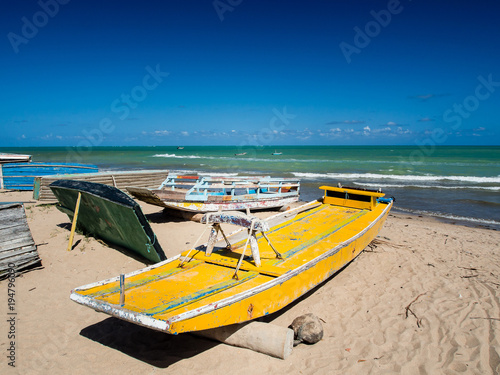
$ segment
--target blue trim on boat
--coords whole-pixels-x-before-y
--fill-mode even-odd
[[[90,173],[94,173],[98,172],[98,167],[94,165],[72,163],[40,162],[32,162],[30,163],[7,163],[2,165],[3,185],[4,189],[23,190],[33,190],[35,177],[50,175],[54,175]]]

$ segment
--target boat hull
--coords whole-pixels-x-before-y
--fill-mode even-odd
[[[299,200],[300,181],[296,180],[276,178],[261,176],[240,176],[232,178],[219,177],[180,176],[172,174],[162,183],[158,189],[148,189],[131,186],[127,187],[127,191],[136,198],[147,203],[171,209],[194,213],[201,213],[234,210],[248,210],[266,209],[280,207],[290,204]]]
[[[210,256],[198,249],[154,266],[125,276],[128,283],[124,294],[125,302],[120,306],[117,289],[118,277],[76,289],[70,294],[73,300],[94,309],[134,323],[172,334],[209,329],[252,320],[278,311],[326,280],[353,260],[374,239],[384,222],[392,206],[391,202],[386,204],[380,204],[372,211],[322,204],[318,207],[306,210],[295,217],[287,220],[288,213],[276,214],[272,219],[278,222],[270,231],[268,235],[272,243],[283,253],[283,260],[278,259],[269,250],[262,255],[262,267],[257,267],[251,260],[243,261],[237,280],[232,277],[239,256],[232,256],[243,247],[241,241],[230,251],[220,248]],[[187,269],[179,268],[180,259],[186,260],[183,266]],[[265,248],[264,240],[261,236],[259,247]],[[169,291],[174,285],[178,290]],[[191,274],[197,277],[191,279]]]
[[[3,188],[15,190],[33,190],[35,177],[47,175],[67,174],[78,173],[94,173],[98,171],[97,166],[92,165],[69,163],[53,163],[31,162],[29,163],[9,163],[1,165],[3,180]]]
[[[52,183],[50,187],[59,202],[58,209],[67,215],[72,222],[79,194],[81,194],[81,200],[77,223],[78,230],[129,250],[153,263],[164,261],[166,257],[139,205],[122,191],[107,185],[83,181],[59,180]]]
[[[173,194],[160,190],[152,190],[143,188],[127,187],[127,190],[136,198],[147,203],[166,208],[178,210],[187,212],[200,213],[223,211],[234,211],[250,209],[250,210],[267,209],[275,208],[285,206],[298,201],[299,196],[264,198],[254,199],[250,198],[237,200],[228,200],[229,196],[215,196],[207,202],[201,201],[186,201],[173,196]]]

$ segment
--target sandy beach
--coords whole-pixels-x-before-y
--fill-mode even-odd
[[[73,251],[66,251],[70,226],[68,218],[53,206],[34,203],[31,192],[13,192],[1,191],[1,202],[23,201],[25,205],[28,222],[42,261],[42,267],[22,274],[15,281],[17,319],[15,368],[8,366],[7,280],[0,281],[0,352],[0,373],[18,374],[273,374],[500,374],[500,272],[499,231],[448,224],[426,217],[391,214],[375,242],[344,270],[271,318],[272,323],[286,327],[297,317],[305,313],[314,313],[323,321],[324,339],[315,345],[298,345],[288,359],[281,360],[245,349],[228,346],[188,334],[173,336],[143,328],[96,312],[69,300],[70,289],[145,267],[143,263],[92,238],[76,234]],[[171,257],[193,245],[203,229],[202,224],[165,216],[159,208],[141,203],[167,256]]]

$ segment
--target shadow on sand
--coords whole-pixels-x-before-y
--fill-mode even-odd
[[[193,357],[214,347],[222,344],[208,339],[189,334],[171,335],[133,324],[116,318],[111,317],[85,328],[80,332],[82,336],[114,349],[148,364],[161,368],[165,368],[179,361]],[[256,320],[270,323],[316,292],[320,288],[345,269],[344,267],[322,283],[312,289],[296,300],[279,311]],[[293,322],[294,316],[289,324]]]
[[[165,368],[181,360],[193,357],[220,344],[216,342],[189,334],[171,335],[153,330],[111,317],[100,322],[87,327],[80,331],[80,335],[94,341],[119,351],[129,356],[159,368]]]

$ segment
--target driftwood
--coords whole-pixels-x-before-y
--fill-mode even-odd
[[[371,243],[371,245],[376,245],[374,246],[381,245],[385,245],[398,248],[403,248],[406,246],[404,245],[398,244],[376,237]]]
[[[7,277],[10,269],[14,269],[16,273],[30,266],[40,262],[39,256],[27,222],[25,211],[22,203],[7,203],[5,204],[0,204],[0,279]]]
[[[422,323],[422,319],[417,317],[417,316],[411,309],[411,305],[417,301],[420,297],[426,294],[427,293],[421,293],[413,300],[406,306],[405,311],[405,318],[408,318],[410,312],[416,319],[417,327],[420,328]]]

